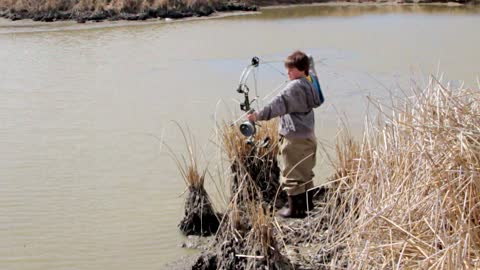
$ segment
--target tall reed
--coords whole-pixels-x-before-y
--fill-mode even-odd
[[[374,102],[380,114],[378,119],[366,121],[363,139],[358,145],[346,136],[337,144],[337,175],[332,181],[333,191],[329,203],[324,209],[325,214],[318,219],[317,230],[325,229],[325,221],[329,226],[328,236],[318,254],[333,250],[338,251],[335,255],[336,265],[346,261],[351,269],[383,268],[392,269],[472,269],[480,267],[480,92],[476,90],[446,87],[432,77],[426,89],[413,89],[413,96],[394,102],[389,106]]]

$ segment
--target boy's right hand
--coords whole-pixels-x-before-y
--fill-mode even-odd
[[[257,118],[256,112],[252,112],[254,113],[247,114],[247,119],[252,122],[256,122]]]

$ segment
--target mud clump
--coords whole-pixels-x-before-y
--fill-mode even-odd
[[[231,193],[234,194],[239,188],[242,176],[247,175],[251,178],[254,185],[249,187],[253,190],[249,190],[250,198],[251,200],[255,199],[260,200],[268,204],[273,205],[275,202],[275,207],[278,208],[282,207],[286,202],[287,198],[286,194],[280,187],[280,183],[279,179],[280,175],[280,170],[278,167],[276,158],[269,159],[267,158],[260,158],[255,155],[250,155],[245,158],[243,165],[239,165],[239,162],[234,162],[231,167],[232,174],[234,174],[231,189],[232,187]],[[259,193],[253,191],[258,189]],[[259,198],[254,198],[257,194]],[[245,172],[241,172],[241,170],[245,170]]]
[[[293,266],[287,258],[280,253],[275,237],[273,222],[273,214],[268,206],[261,202],[251,201],[232,201],[228,211],[225,215],[218,233],[212,244],[212,248],[206,253],[202,254],[192,268],[194,270],[227,269],[236,269],[240,270],[253,269],[284,270],[293,269]],[[245,184],[240,192],[244,193],[247,189]],[[243,198],[240,196],[235,196],[234,198]]]
[[[217,270],[217,256],[214,254],[208,253],[200,255],[196,263],[192,266],[192,270]]]
[[[203,187],[189,187],[189,193],[185,202],[185,211],[184,216],[179,225],[179,229],[186,235],[193,235],[208,236],[216,233],[219,227],[220,222],[217,213],[215,213],[208,195]]]

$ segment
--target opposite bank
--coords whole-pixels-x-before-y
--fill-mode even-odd
[[[256,11],[259,6],[320,3],[338,2],[349,3],[385,3],[402,5],[403,4],[415,4],[446,3],[448,2],[443,0],[358,0],[351,1],[307,0],[263,0],[253,1],[191,0],[150,0],[146,1],[140,0],[39,0],[35,1],[17,0],[0,0],[0,16],[15,21],[15,20],[30,19],[37,21],[49,22],[67,20],[74,20],[80,23],[84,23],[88,21],[98,22],[106,20],[128,20],[133,21],[137,20],[158,19],[179,19],[191,17],[202,17],[209,16],[217,12],[248,11]],[[479,4],[480,0],[454,0],[447,3],[467,4]]]

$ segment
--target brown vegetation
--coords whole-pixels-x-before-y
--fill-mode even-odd
[[[207,5],[213,5],[221,0],[139,0],[0,0],[0,9],[12,9],[18,11],[40,12],[49,11],[76,11],[78,12],[89,11],[112,10],[120,12],[135,13],[144,12],[152,9],[156,9],[167,6],[172,7],[180,5],[186,6]]]
[[[231,169],[233,176],[231,187],[232,194],[236,193],[243,181],[247,180],[254,184],[249,187],[257,191],[248,192],[249,196],[255,196],[258,190],[261,200],[268,204],[272,204],[278,199],[278,204],[282,204],[286,197],[284,193],[280,191],[279,175],[279,171],[277,163],[278,145],[278,121],[268,121],[259,126],[255,139],[253,144],[247,144],[246,139],[240,132],[237,126],[225,125],[222,131],[222,137],[223,149],[227,156],[231,165]]]
[[[356,143],[345,129],[339,133],[336,149],[336,158],[331,160],[336,172],[322,189],[321,196],[314,197],[316,206],[306,219],[286,220],[275,218],[272,202],[265,202],[261,187],[249,173],[250,166],[245,166],[253,152],[257,159],[268,157],[274,159],[275,143],[264,149],[252,150],[251,146],[245,145],[245,138],[236,134],[236,128],[225,126],[224,149],[234,167],[232,181],[237,181],[236,188],[232,190],[232,198],[223,217],[218,231],[208,250],[199,257],[193,269],[416,269],[479,269],[480,263],[480,90],[447,88],[432,77],[428,86],[424,89],[413,88],[412,95],[394,99],[389,106],[372,101],[380,114],[374,119],[367,118],[362,140]],[[253,166],[264,166],[268,163],[258,163]],[[263,170],[273,170],[267,166]]]
[[[12,20],[31,19],[38,21],[77,20],[78,22],[112,20],[142,20],[158,18],[169,18],[176,19],[197,16],[208,16],[217,11],[255,11],[257,6],[263,6],[316,3],[337,2],[329,0],[0,0],[0,17],[4,17]],[[409,5],[410,4],[443,3],[448,3],[444,0],[366,0],[340,0],[340,2],[365,3],[387,3],[408,4],[411,10],[425,10],[430,13],[433,8],[423,9],[421,5]],[[342,15],[357,14],[360,10],[348,11],[343,8],[325,6],[321,12],[330,16],[340,9]],[[480,0],[454,0],[449,2],[479,4]],[[379,8],[374,5],[366,5],[365,11],[374,12]],[[303,16],[297,10],[294,14],[287,10],[285,16]],[[458,10],[462,8],[448,6],[448,10]],[[403,12],[403,10],[395,10],[395,12]],[[444,11],[443,7],[437,8]]]
[[[26,19],[27,18],[40,21],[73,20],[80,22],[110,20],[144,20],[154,18],[171,18],[175,19],[196,16],[207,16],[216,11],[230,11],[239,10],[252,11],[257,9],[255,7],[245,4],[240,4],[222,0],[0,0],[0,17],[5,17],[13,20]]]
[[[212,248],[200,256],[192,269],[199,270],[232,269],[260,269],[283,270],[293,269],[293,266],[285,256],[281,254],[274,230],[273,215],[272,211],[268,204],[259,199],[252,199],[251,192],[256,190],[250,186],[255,184],[245,178],[229,204],[227,211],[224,215],[222,221],[221,226],[212,244]],[[252,197],[260,198],[257,195]]]
[[[188,130],[186,132],[179,126],[184,139],[187,152],[186,158],[183,154],[179,157],[169,148],[172,156],[188,189],[187,197],[185,201],[184,216],[179,225],[180,230],[186,235],[198,235],[207,236],[216,233],[220,222],[219,218],[204,187],[206,172],[207,174],[207,168],[200,172],[199,167],[197,148],[194,138]]]
[[[213,242],[212,248],[205,254],[199,257],[192,269],[292,269],[293,265],[280,253],[280,249],[275,236],[273,221],[274,202],[280,189],[278,178],[279,172],[277,165],[276,157],[278,150],[278,124],[275,120],[259,126],[253,142],[247,144],[247,138],[241,134],[237,126],[224,125],[221,132],[222,140],[222,149],[225,153],[231,168],[231,199],[224,215],[218,232]]]
[[[257,198],[245,195],[253,190],[248,185],[255,185],[249,177],[244,177],[223,218],[221,227],[209,252],[200,257],[193,269],[287,269],[293,265],[300,269],[479,269],[480,263],[480,92],[476,90],[447,88],[433,78],[425,89],[413,89],[413,95],[394,101],[389,107],[375,102],[380,115],[373,120],[367,119],[363,139],[356,143],[345,129],[339,135],[333,164],[336,170],[322,196],[316,198],[316,208],[307,218],[299,220],[284,220],[275,218],[268,207]],[[236,144],[235,151],[228,153],[248,153],[248,149]],[[233,163],[243,156],[228,155]],[[271,264],[274,259],[282,264]]]
[[[433,78],[425,90],[414,89],[414,95],[395,102],[389,107],[375,103],[381,115],[377,120],[368,120],[361,143],[354,143],[346,133],[341,137],[337,146],[336,175],[330,180],[330,191],[319,212],[308,220],[314,224],[308,227],[297,224],[298,228],[311,231],[310,235],[302,235],[291,244],[309,247],[310,253],[299,254],[297,259],[315,269],[322,268],[329,269],[338,267],[356,269],[378,268],[383,269],[477,269],[480,265],[480,93],[476,90],[447,88]]]
[[[467,89],[449,89],[432,78],[428,87],[422,91],[415,89],[414,96],[399,101],[390,108],[377,105],[383,116],[384,124],[372,121],[366,126],[363,140],[360,145],[348,144],[348,151],[339,155],[341,161],[336,182],[344,197],[342,201],[349,202],[340,230],[347,232],[344,242],[349,265],[356,269],[376,265],[382,268],[462,269],[477,268],[480,264],[480,91]]]

